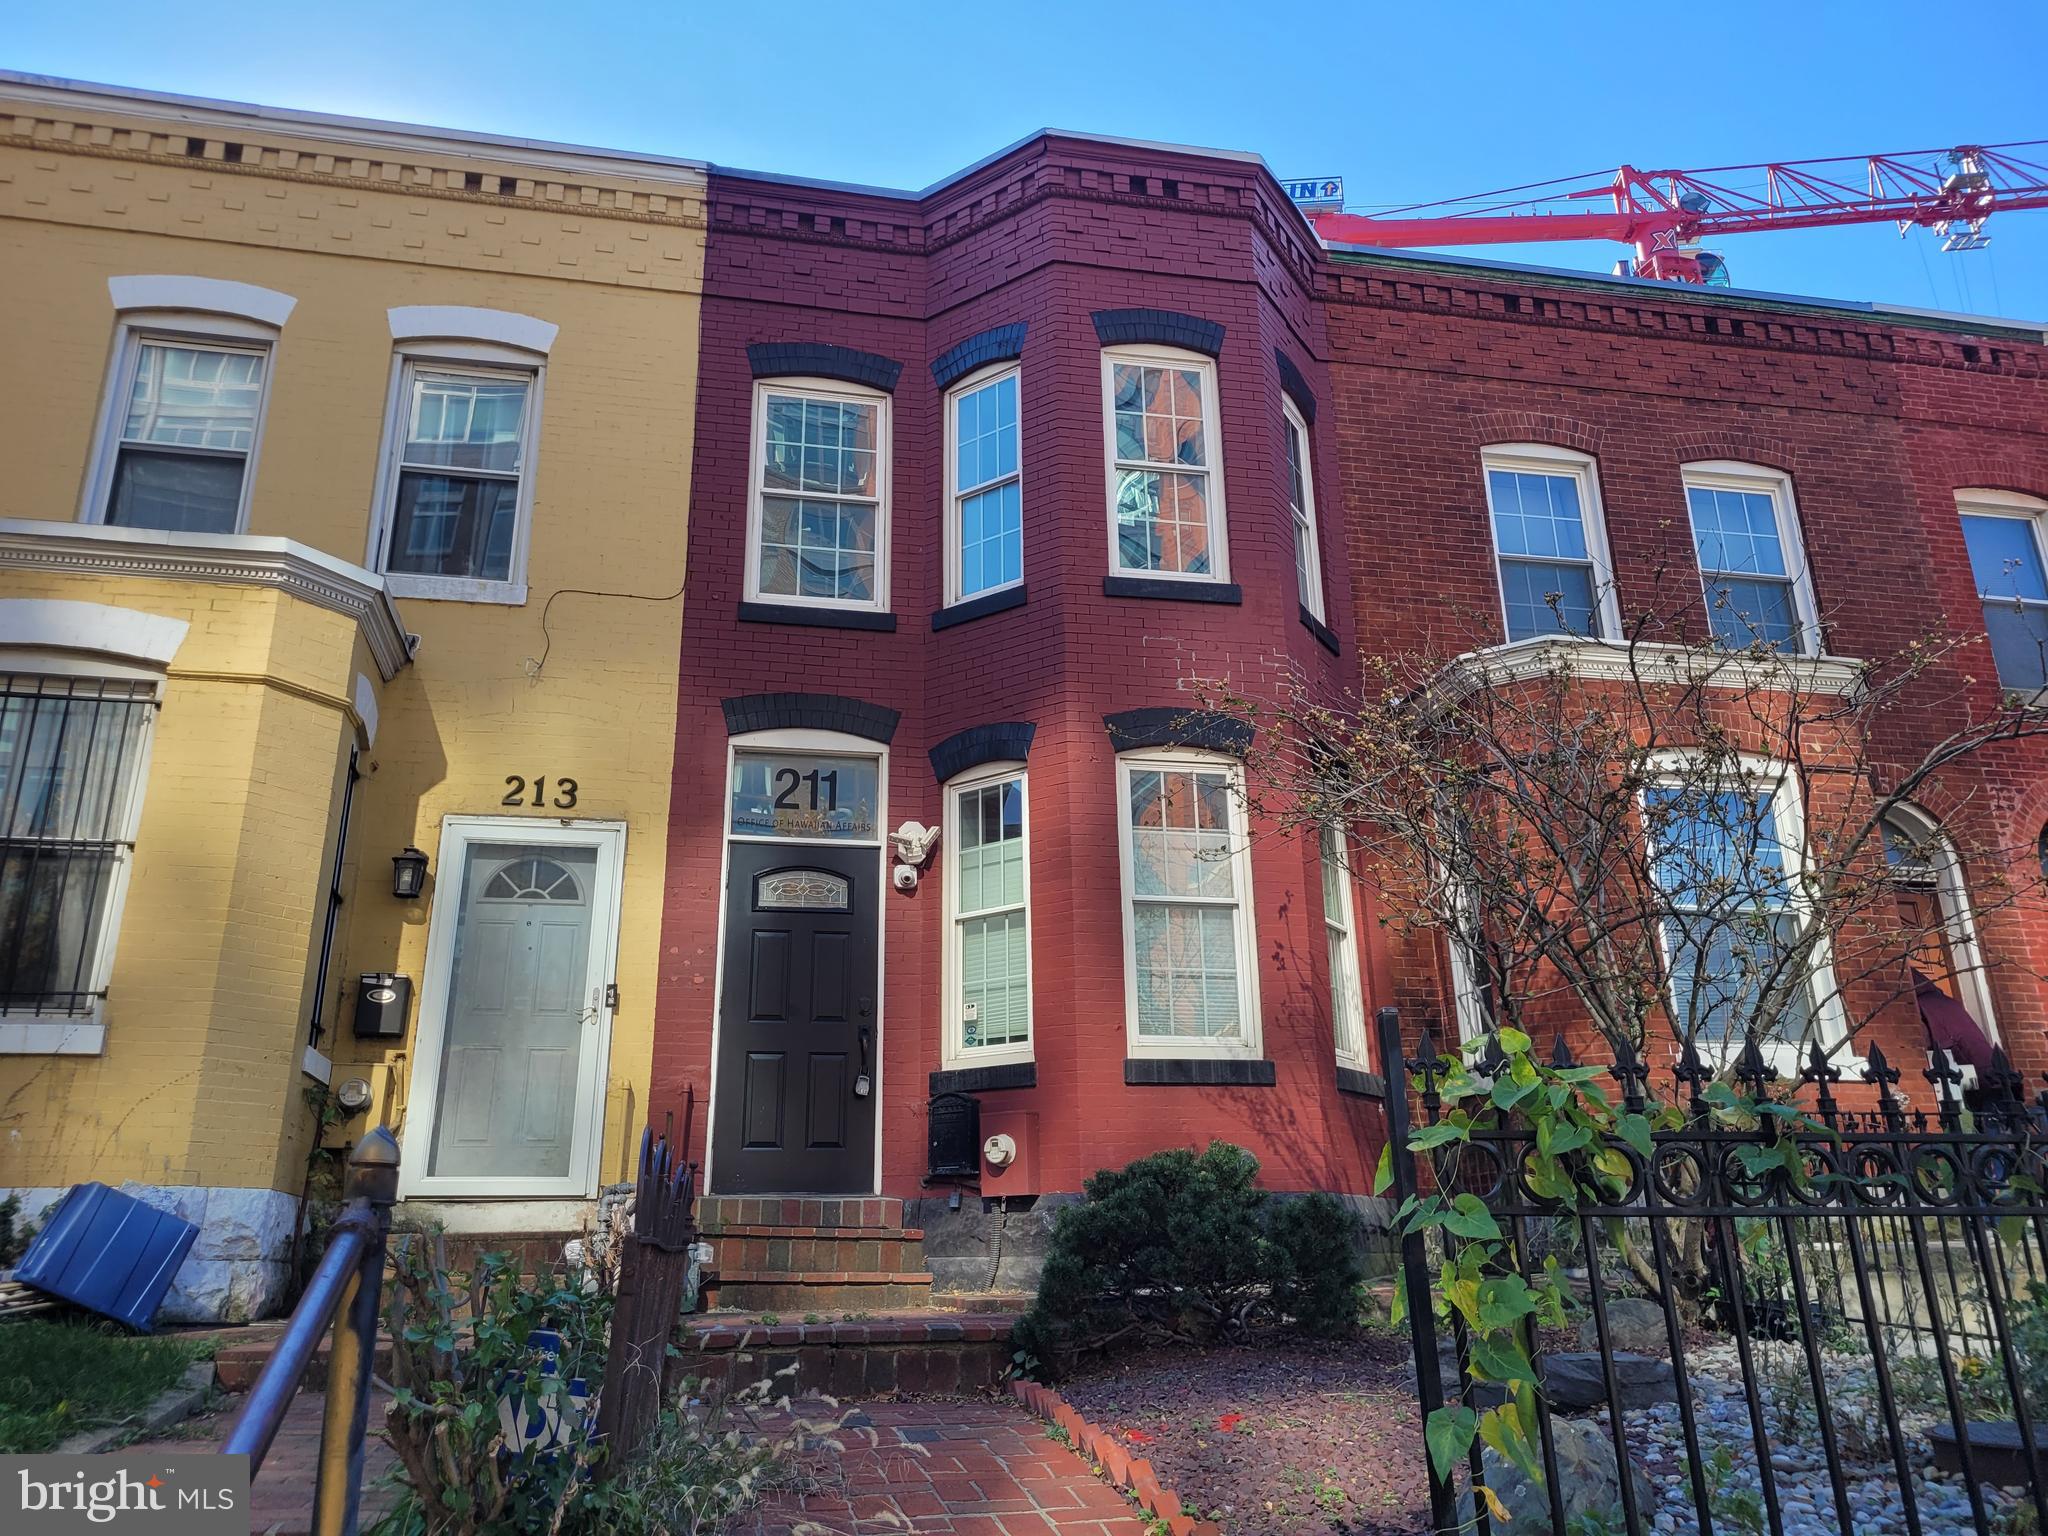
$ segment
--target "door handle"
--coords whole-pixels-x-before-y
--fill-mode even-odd
[[[872,1089],[872,1082],[869,1070],[869,1028],[862,1024],[858,1030],[858,1041],[860,1056],[860,1069],[853,1086],[854,1096],[863,1098],[868,1097]],[[863,1013],[865,1013],[867,1000],[863,999]]]

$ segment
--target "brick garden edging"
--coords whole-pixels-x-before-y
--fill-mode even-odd
[[[1086,1419],[1050,1386],[1015,1378],[1010,1383],[1012,1393],[1031,1413],[1065,1431],[1077,1452],[1085,1457],[1108,1482],[1127,1492],[1147,1511],[1168,1524],[1172,1536],[1223,1536],[1217,1523],[1198,1520],[1184,1513],[1178,1495],[1162,1486],[1149,1459],[1134,1457],[1112,1432]]]

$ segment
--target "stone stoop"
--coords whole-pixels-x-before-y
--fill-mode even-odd
[[[763,1324],[743,1318],[700,1316],[687,1320],[671,1371],[739,1390],[789,1371],[773,1388],[776,1396],[820,1392],[844,1400],[903,1394],[946,1394],[975,1391],[996,1384],[1009,1362],[1014,1315],[925,1312],[883,1316],[863,1321]]]
[[[922,1230],[904,1226],[901,1199],[861,1198],[704,1197],[698,1201],[697,1219],[701,1237],[712,1246],[713,1258],[702,1285],[703,1305],[711,1311],[768,1311],[828,1321],[852,1312],[860,1322],[869,1314],[930,1306],[933,1281],[925,1262]]]

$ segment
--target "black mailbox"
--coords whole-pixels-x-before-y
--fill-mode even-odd
[[[980,1169],[979,1101],[971,1095],[956,1092],[942,1094],[931,1099],[928,1106],[929,1158],[928,1178],[978,1176]]]
[[[412,981],[409,976],[389,973],[364,973],[359,978],[354,1017],[354,1033],[357,1039],[395,1040],[404,1038],[412,992]]]

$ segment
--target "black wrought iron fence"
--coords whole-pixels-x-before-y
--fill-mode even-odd
[[[1378,1021],[1383,1061],[1406,1062],[1420,1118],[1403,1094],[1390,1095],[1393,1193],[1403,1203],[1435,1193],[1475,1196],[1500,1237],[1485,1250],[1492,1269],[1533,1284],[1542,1275],[1572,1299],[1567,1316],[1520,1324],[1532,1366],[1537,1477],[1475,1435],[1445,1476],[1431,1463],[1431,1516],[1437,1531],[1607,1533],[1980,1533],[2048,1532],[2048,1124],[2001,1054],[1966,1095],[1952,1067],[1929,1069],[1938,1111],[1915,1115],[1898,1096],[1900,1074],[1874,1045],[1861,1071],[1878,1107],[1853,1114],[1840,1104],[1841,1073],[1815,1052],[1795,1080],[1782,1080],[1751,1041],[1729,1074],[1715,1074],[1689,1050],[1662,1085],[1627,1051],[1607,1066],[1605,1092],[1631,1133],[1599,1136],[1561,1161],[1577,1171],[1568,1194],[1532,1187],[1532,1168],[1556,1168],[1551,1127],[1469,1096],[1474,1074],[1448,1065],[1427,1035],[1410,1058],[1391,1010]],[[1487,1339],[1475,1339],[1460,1311],[1436,1304],[1474,1274],[1468,1220],[1403,1232],[1402,1273],[1425,1421],[1499,1405],[1508,1395]],[[1561,1040],[1550,1065],[1577,1068]],[[1447,1077],[1469,1097],[1447,1106]],[[1431,1133],[1456,1112],[1456,1136]]]

